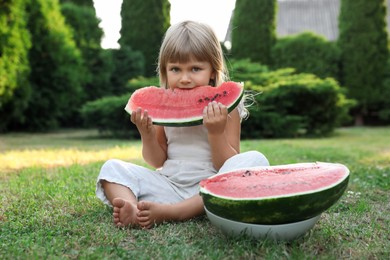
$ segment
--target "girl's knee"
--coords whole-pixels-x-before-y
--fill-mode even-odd
[[[257,151],[247,151],[249,152],[244,152],[236,155],[228,159],[224,164],[219,170],[219,173],[229,172],[229,171],[246,168],[253,167],[269,166],[269,163],[267,158],[261,153]]]
[[[102,164],[101,171],[108,170],[118,167],[116,166],[119,165],[121,161],[117,159],[111,159],[107,160],[103,165]]]
[[[242,154],[245,158],[253,167],[258,166],[268,166],[270,165],[268,160],[261,152],[255,151],[249,151],[242,153]]]

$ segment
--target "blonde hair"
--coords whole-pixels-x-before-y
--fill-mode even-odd
[[[225,64],[222,49],[219,41],[214,31],[208,25],[192,21],[185,21],[171,26],[166,33],[160,49],[157,71],[160,79],[160,86],[167,89],[167,73],[166,69],[168,62],[174,62],[185,63],[193,59],[204,62],[205,61],[210,63],[215,73],[215,79],[212,85],[217,86],[228,80],[228,73]]]

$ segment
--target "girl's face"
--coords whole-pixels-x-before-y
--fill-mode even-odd
[[[198,86],[202,86],[209,85],[210,79],[214,79],[215,75],[212,68],[211,64],[208,62],[200,62],[192,59],[188,62],[184,63],[167,63],[167,82],[170,89],[180,88],[184,88],[188,89],[193,88]]]

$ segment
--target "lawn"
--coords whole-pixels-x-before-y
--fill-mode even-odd
[[[182,223],[166,223],[149,230],[115,228],[112,223],[111,211],[94,197],[95,181],[102,163],[109,158],[118,158],[142,164],[140,149],[141,145],[138,140],[122,140],[102,138],[94,131],[62,131],[44,134],[4,134],[0,136],[0,259],[189,259],[339,259],[343,258],[362,259],[390,259],[390,128],[341,128],[328,138],[255,140],[242,140],[242,150],[260,150],[268,157],[273,165],[290,163],[320,161],[343,163],[351,170],[350,183],[343,197],[332,207],[321,215],[319,222],[304,236],[292,242],[277,242],[265,240],[255,240],[245,237],[226,237],[211,225],[205,216]]]

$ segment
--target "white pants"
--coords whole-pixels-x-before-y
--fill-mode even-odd
[[[96,196],[100,199],[107,205],[111,205],[105,195],[101,184],[101,180],[105,180],[109,182],[120,184],[129,188],[138,200],[151,201],[161,203],[176,203],[189,198],[199,193],[199,181],[191,186],[181,187],[171,182],[167,176],[163,175],[158,171],[152,170],[141,166],[115,159],[111,159],[104,163],[99,174],[96,186]],[[264,166],[269,166],[269,162],[262,153],[255,151],[249,151],[234,156],[228,159],[217,173],[223,173],[249,167]],[[217,172],[210,172],[209,176],[213,175]]]

